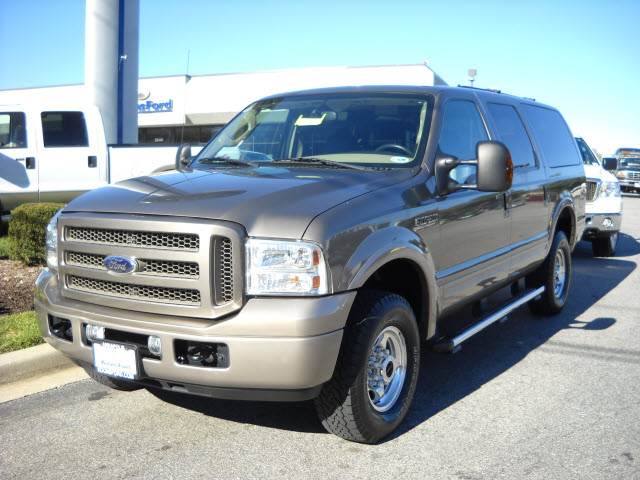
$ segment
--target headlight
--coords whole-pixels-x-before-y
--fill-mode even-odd
[[[627,175],[628,174],[624,171],[617,171],[615,175],[616,175],[617,178],[622,179],[626,179]]]
[[[57,227],[58,218],[63,209],[61,209],[53,216],[48,225],[46,231],[46,248],[47,264],[50,269],[57,270],[58,264],[58,253],[57,246],[58,242]]]
[[[251,238],[246,242],[246,290],[248,295],[322,295],[328,293],[327,271],[321,246],[311,242],[280,240],[271,240]]]
[[[600,186],[600,197],[620,197],[620,186],[619,182],[615,181],[603,181]]]

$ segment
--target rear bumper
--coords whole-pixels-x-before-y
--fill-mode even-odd
[[[86,303],[61,296],[56,276],[45,268],[36,282],[36,312],[40,330],[46,341],[61,352],[82,363],[93,364],[93,349],[84,334],[84,325],[88,323],[128,334],[155,335],[162,341],[162,358],[140,358],[140,381],[165,388],[223,398],[270,399],[286,400],[289,392],[293,400],[315,396],[319,386],[332,377],[347,317],[355,296],[355,292],[317,298],[250,298],[239,312],[222,320],[213,320],[166,316],[123,310]],[[227,345],[230,364],[223,368],[180,364],[176,350],[176,341],[198,342]],[[73,339],[69,341],[52,334],[50,320],[52,316],[70,321]]]

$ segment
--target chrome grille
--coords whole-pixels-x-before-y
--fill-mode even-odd
[[[99,280],[75,276],[67,276],[67,282],[68,286],[74,289],[103,295],[149,301],[159,301],[163,303],[175,303],[195,305],[199,305],[201,300],[199,291],[186,289],[155,287],[108,281]]]
[[[589,202],[593,202],[597,198],[599,182],[593,181],[588,180],[586,183],[587,185],[587,196],[586,201]]]
[[[59,275],[62,295],[72,299],[102,306],[154,314],[156,320],[173,316],[189,317],[205,322],[233,313],[242,307],[243,292],[241,248],[244,232],[241,228],[230,222],[201,220],[182,217],[169,217],[114,214],[72,213],[60,216],[58,224],[59,234]],[[138,261],[138,270],[128,273],[118,273],[107,270],[103,263],[107,256],[121,256]]]
[[[64,236],[70,240],[81,242],[116,245],[138,246],[165,249],[171,249],[193,251],[199,250],[199,239],[197,235],[187,234],[174,234],[170,233],[103,229],[68,227]]]
[[[628,179],[633,180],[640,180],[640,172],[629,172],[627,175]]]
[[[216,304],[222,304],[227,303],[233,300],[234,285],[233,280],[233,252],[231,239],[225,238],[218,238],[214,244],[215,266]]]
[[[176,277],[188,277],[197,278],[199,275],[199,265],[194,262],[181,262],[145,259],[137,259],[141,265],[141,269],[137,273],[143,275],[152,275]],[[106,255],[97,255],[78,252],[66,252],[66,263],[70,265],[107,271],[104,262]]]

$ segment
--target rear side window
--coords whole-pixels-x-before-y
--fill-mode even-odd
[[[88,138],[86,124],[84,116],[82,112],[41,112],[44,146],[47,147],[84,147],[88,146]]]
[[[536,141],[540,148],[543,156],[549,167],[559,167],[580,164],[581,160],[570,132],[567,126],[559,112],[545,108],[529,105],[523,105],[522,110],[526,120],[531,127]]]
[[[513,106],[501,104],[489,103],[487,107],[495,123],[502,142],[506,145],[510,152],[514,166],[524,167],[529,166],[536,166],[535,157],[531,141],[519,115]]]
[[[0,148],[27,148],[26,131],[26,123],[25,114],[22,112],[4,112],[0,114]]]

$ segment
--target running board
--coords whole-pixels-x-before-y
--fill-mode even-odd
[[[461,331],[453,339],[446,339],[434,344],[433,348],[436,352],[451,353],[457,350],[461,343],[478,333],[497,321],[505,320],[508,314],[529,301],[534,299],[544,293],[545,286],[536,289],[527,291],[515,298],[509,303],[502,307],[492,312],[465,330]]]

